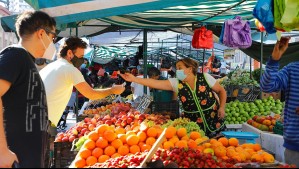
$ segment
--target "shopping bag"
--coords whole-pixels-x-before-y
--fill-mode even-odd
[[[202,48],[205,49],[212,49],[214,47],[213,38],[213,32],[211,30],[207,30],[206,27],[202,26],[194,31],[194,34],[192,40],[192,47],[198,49]]]
[[[223,38],[223,44],[226,46],[234,48],[246,48],[250,47],[252,43],[251,32],[250,24],[248,21],[244,20],[242,20],[240,16],[237,16],[233,19],[229,19],[225,21],[224,33]]]
[[[294,29],[298,29],[299,27],[299,15],[298,17],[299,11],[299,1],[297,0],[285,0],[285,9],[280,21],[281,22],[283,26],[287,27],[292,30]]]
[[[253,10],[253,16],[259,20],[265,28],[267,33],[271,34],[276,32],[276,28],[275,30],[274,25],[273,6],[273,0],[258,0]]]

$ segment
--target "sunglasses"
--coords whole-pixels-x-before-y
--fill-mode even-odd
[[[52,34],[53,36],[53,41],[54,43],[57,39],[57,34],[56,33],[52,31],[47,28],[39,28],[45,30],[46,33],[48,34]]]

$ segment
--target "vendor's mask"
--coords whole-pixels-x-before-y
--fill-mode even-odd
[[[74,53],[74,56],[71,61],[76,68],[80,68],[80,67],[84,62],[84,58],[82,57],[83,58],[78,58]]]
[[[181,80],[181,81],[185,80],[187,76],[184,72],[184,70],[176,70],[176,75],[177,79]]]

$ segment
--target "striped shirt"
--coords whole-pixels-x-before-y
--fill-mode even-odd
[[[296,108],[299,108],[299,62],[294,62],[289,64],[285,66],[279,71],[279,65],[278,61],[275,61],[270,58],[267,63],[265,71],[261,78],[260,82],[262,91],[267,93],[280,91],[281,90],[285,92],[285,100],[284,117],[284,121],[283,125],[284,129],[283,133],[284,139],[284,147],[291,150],[299,151],[299,114],[296,113]]]

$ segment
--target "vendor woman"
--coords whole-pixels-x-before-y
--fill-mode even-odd
[[[202,130],[204,130],[208,137],[212,137],[214,136],[224,129],[225,106],[226,100],[226,91],[212,76],[207,73],[198,73],[197,71],[199,66],[197,62],[189,58],[185,58],[176,62],[176,78],[171,78],[167,80],[159,80],[138,78],[128,73],[120,75],[127,81],[138,83],[148,87],[163,90],[168,90],[173,91],[177,93],[182,104],[184,111],[183,116],[188,118],[198,124]],[[219,97],[219,103],[218,100],[218,95]]]

